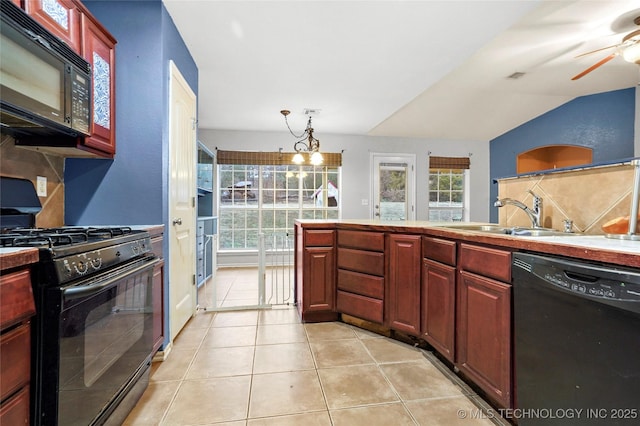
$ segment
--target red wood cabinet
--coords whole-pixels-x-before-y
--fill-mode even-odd
[[[424,236],[423,241],[423,251],[421,303],[421,326],[422,338],[432,346],[449,361],[454,362],[455,358],[455,330],[456,288],[456,265],[457,243],[454,241]]]
[[[15,425],[21,424],[28,425],[30,417],[29,387],[30,379],[31,336],[30,319],[35,313],[35,305],[32,292],[30,271],[27,267],[11,272],[0,274],[0,424]]]
[[[421,270],[420,266],[421,254],[421,235],[387,234],[387,260],[388,264],[387,289],[385,300],[386,325],[390,328],[416,336],[420,336],[420,316]]]
[[[115,129],[115,49],[116,40],[90,15],[84,12],[81,17],[82,37],[82,55],[92,66],[92,99],[90,136],[86,137],[84,141],[85,146],[107,154],[109,156],[113,156],[116,150]]]
[[[339,229],[337,236],[338,243],[337,256],[337,311],[352,316],[380,324],[384,323],[385,273],[385,233],[354,230],[345,230]]]
[[[43,26],[60,39],[91,64],[92,75],[90,123],[89,136],[56,142],[59,148],[54,148],[37,137],[24,138],[23,144],[34,146],[43,145],[47,151],[59,152],[67,156],[81,156],[113,158],[116,150],[115,133],[115,50],[116,40],[99,22],[79,0],[24,0],[24,10]]]
[[[299,223],[295,225],[295,271],[296,297],[297,307],[302,320],[306,322],[329,321],[337,319],[338,315],[335,311],[336,289],[335,236],[335,229],[303,229]]]
[[[422,308],[422,320],[421,325],[422,337],[449,361],[454,362],[455,334],[456,268],[428,259],[423,259],[422,294],[421,300]]]
[[[507,408],[512,406],[512,368],[511,345],[511,287],[510,282],[511,252],[463,243],[460,247],[460,271],[458,277],[457,310],[456,364],[462,373],[483,389],[489,398],[499,405]],[[503,277],[507,283],[486,276]]]
[[[70,0],[52,0],[48,1],[40,0],[24,0],[24,10],[44,27],[67,44],[70,48],[76,52],[80,52],[81,48],[80,23],[80,12],[76,4]]]

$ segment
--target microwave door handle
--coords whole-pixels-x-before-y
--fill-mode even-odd
[[[89,296],[98,292],[112,285],[116,282],[122,279],[123,276],[135,274],[149,268],[153,267],[162,261],[158,258],[154,258],[151,262],[147,261],[144,264],[132,269],[126,270],[122,273],[103,281],[102,280],[94,283],[73,287],[65,288],[63,291],[63,296],[64,300],[71,300]]]
[[[50,43],[45,39],[41,36],[38,35],[27,29],[26,28],[25,32],[32,40],[37,42],[44,46],[45,47],[50,50],[52,49]]]

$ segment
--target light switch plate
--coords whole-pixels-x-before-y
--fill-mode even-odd
[[[37,195],[41,197],[46,197],[47,195],[47,177],[37,176]]]

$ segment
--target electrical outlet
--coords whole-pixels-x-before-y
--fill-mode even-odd
[[[47,177],[37,176],[37,195],[41,197],[46,197],[47,195]]]
[[[369,204],[369,200],[367,199],[361,199],[361,203],[363,206],[367,206]]]

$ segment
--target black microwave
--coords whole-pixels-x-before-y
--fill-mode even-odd
[[[13,135],[17,138],[23,135],[50,136],[65,135],[75,137],[88,135],[90,126],[91,70],[90,64],[59,39],[53,35],[11,1],[1,0],[0,51],[0,98],[1,132]]]

